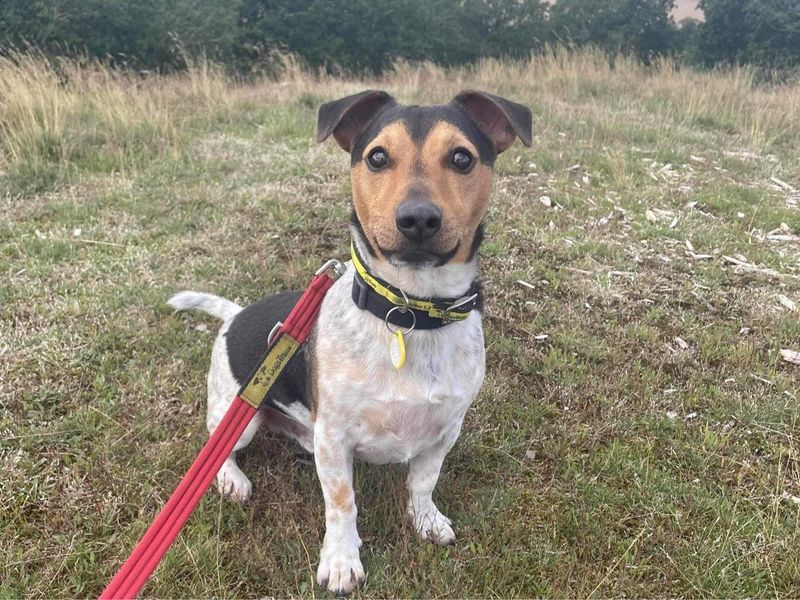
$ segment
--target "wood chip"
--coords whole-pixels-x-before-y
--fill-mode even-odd
[[[770,180],[777,185],[787,191],[792,192],[798,191],[794,187],[787,183],[775,177],[770,177]]]
[[[759,376],[753,373],[750,373],[749,376],[754,379],[761,382],[771,386],[774,386],[774,382],[768,379]]]
[[[516,283],[523,286],[533,290],[537,289],[534,285],[523,280],[517,280]]]
[[[790,311],[795,311],[797,307],[796,308],[796,303],[786,296],[780,293],[777,297],[780,304],[786,308]]]
[[[780,353],[784,361],[796,365],[800,366],[800,352],[788,349],[781,349]]]
[[[724,261],[729,263],[740,269],[745,271],[759,273],[775,277],[786,277],[794,279],[800,279],[800,276],[783,273],[778,272],[772,269],[757,266],[750,263],[743,257],[740,258],[723,255],[722,257]]]
[[[783,492],[780,497],[781,500],[792,503],[796,505],[800,506],[800,497],[790,494],[787,492]]]

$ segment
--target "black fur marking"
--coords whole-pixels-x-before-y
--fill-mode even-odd
[[[450,250],[443,253],[421,250],[408,250],[392,251],[380,248],[382,254],[390,259],[395,258],[405,263],[412,268],[416,267],[427,266],[431,264],[436,267],[441,267],[448,263],[456,254],[460,246],[460,241]]]
[[[263,299],[246,307],[235,316],[226,334],[226,340],[229,365],[236,381],[242,386],[257,366],[266,349],[268,336],[277,321],[283,321],[301,296],[302,292],[284,292]],[[310,381],[306,347],[304,347],[291,359],[286,368],[279,376],[267,399],[267,403],[280,410],[271,401],[276,400],[286,405],[298,402],[309,408],[310,398],[309,385]]]
[[[355,208],[352,208],[350,216],[350,220],[355,232],[366,247],[369,254],[373,257],[377,256],[375,250],[364,232],[363,227],[356,213]]]
[[[484,299],[483,286],[481,280],[475,280],[473,283],[473,288],[477,296],[475,301],[475,305],[474,310],[477,310],[479,313],[484,314]]]
[[[359,163],[362,159],[365,148],[386,126],[397,121],[403,121],[408,129],[410,135],[415,144],[420,145],[436,123],[442,121],[450,123],[462,131],[477,149],[481,162],[492,167],[496,159],[496,153],[492,143],[459,105],[454,104],[430,106],[406,106],[398,105],[390,106],[380,112],[358,137],[354,141],[351,153],[351,167]]]
[[[483,222],[481,222],[475,231],[467,260],[467,262],[471,261],[476,255],[478,250],[484,239],[485,235],[485,227]]]
[[[402,118],[406,125],[413,141],[418,145],[424,140],[433,128],[436,122],[442,119],[434,112],[425,108],[438,108],[434,107],[406,106]]]

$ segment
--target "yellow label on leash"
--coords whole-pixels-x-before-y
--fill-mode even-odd
[[[266,355],[258,368],[239,395],[245,402],[254,408],[259,408],[270,389],[282,371],[300,347],[300,344],[287,334],[283,334],[277,340]]]
[[[404,366],[406,358],[406,350],[403,332],[400,330],[396,330],[393,334],[390,341],[390,355],[393,366],[399,370]]]

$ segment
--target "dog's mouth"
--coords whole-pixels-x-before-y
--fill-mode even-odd
[[[393,250],[383,248],[376,244],[380,251],[393,266],[398,267],[425,268],[423,267],[439,267],[448,263],[457,253],[460,246],[460,241],[451,249],[444,252],[439,252],[428,249],[418,248],[405,248]]]

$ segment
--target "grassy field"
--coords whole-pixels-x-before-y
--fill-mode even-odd
[[[491,62],[450,72],[428,65],[401,65],[380,81],[309,75],[288,61],[281,78],[246,84],[230,80],[202,63],[182,76],[133,78],[90,64],[62,63],[56,71],[35,57],[0,63],[0,597],[80,597],[97,595],[143,532],[205,440],[205,378],[216,322],[199,314],[172,315],[164,300],[178,289],[206,290],[246,303],[278,290],[301,287],[323,259],[347,255],[348,159],[334,144],[314,145],[315,109],[321,102],[368,87],[384,87],[405,102],[444,102],[463,87],[477,87],[530,104],[536,117],[534,148],[513,147],[500,158],[482,259],[486,292],[487,380],[440,480],[436,501],[456,524],[457,545],[443,549],[419,543],[401,516],[404,468],[357,467],[363,563],[369,574],[363,597],[623,597],[788,597],[800,591],[800,368],[781,358],[781,349],[800,350],[800,116],[800,86],[759,88],[746,71],[698,75],[666,63],[648,71],[621,58],[612,69],[600,55],[559,53],[520,64]],[[323,505],[313,465],[288,441],[265,434],[241,456],[254,485],[254,500],[240,507],[209,492],[144,592],[147,597],[327,596],[312,583],[323,532]]]

